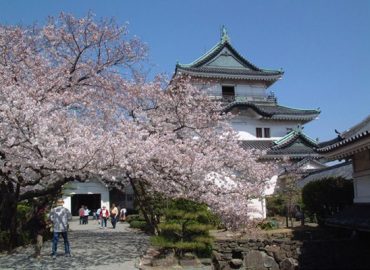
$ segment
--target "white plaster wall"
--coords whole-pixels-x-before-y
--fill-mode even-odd
[[[264,191],[264,195],[266,196],[271,195],[275,192],[276,184],[277,186],[278,175],[274,175],[267,183],[267,185]]]
[[[369,175],[365,175],[360,177],[356,177],[354,180],[354,203],[370,203],[370,173]]]
[[[101,206],[105,205],[108,209],[110,208],[109,201],[109,189],[99,181],[95,180],[91,180],[88,182],[80,182],[76,181],[72,182],[68,185],[68,188],[63,191],[64,207],[65,207],[71,211],[71,196],[75,194],[101,194]]]
[[[248,204],[249,211],[248,216],[249,218],[254,219],[265,219],[266,217],[266,205],[265,198],[260,198],[258,199],[252,199]]]
[[[323,168],[325,167],[315,162],[309,161],[311,162],[307,162],[303,167],[302,165],[300,169],[301,169],[305,171],[310,170],[314,170]]]
[[[247,97],[250,96],[262,98],[266,97],[267,93],[266,86],[262,84],[249,85],[245,84],[235,84],[235,82],[231,81],[226,81],[221,84],[221,83],[206,84],[196,83],[192,84],[199,89],[201,89],[206,90],[209,95],[212,96],[221,97],[222,95],[222,86],[234,86],[235,90],[235,96],[243,97]]]
[[[276,121],[277,122],[268,121],[260,119],[254,119],[250,117],[241,115],[234,118],[230,123],[234,130],[238,132],[240,140],[256,140],[261,139],[276,140],[283,137],[288,133],[288,129],[295,128],[298,124],[298,122]],[[271,138],[256,138],[256,127],[270,128],[270,134]]]
[[[259,97],[261,98],[266,97],[266,90],[265,85],[243,85],[240,84],[235,86],[235,94],[236,96],[245,97],[251,96],[255,97]]]

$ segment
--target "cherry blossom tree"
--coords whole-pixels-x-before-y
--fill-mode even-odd
[[[128,39],[126,27],[120,27],[112,20],[104,20],[96,23],[92,15],[79,19],[62,13],[58,18],[51,18],[44,27],[25,28],[0,25],[0,182],[2,220],[11,209],[13,217],[19,201],[59,192],[64,184],[75,179],[82,181],[93,175],[99,175],[103,181],[121,188],[130,183],[142,202],[154,191],[173,198],[186,198],[203,202],[220,215],[228,227],[244,226],[248,221],[248,200],[261,196],[266,181],[272,176],[274,165],[257,163],[258,153],[241,149],[236,134],[227,123],[230,115],[222,113],[221,104],[212,100],[203,92],[192,86],[187,78],[175,78],[167,85],[160,77],[147,84],[140,75],[140,64],[146,55],[146,47],[136,38]],[[157,223],[154,216],[147,215],[147,220],[155,227]],[[6,227],[16,229],[15,217]]]
[[[105,120],[114,117],[111,110],[106,110],[99,104],[110,99],[110,94],[115,88],[116,77],[122,78],[134,70],[136,64],[146,57],[146,48],[137,38],[127,39],[127,27],[120,27],[112,20],[106,20],[95,23],[92,15],[79,19],[62,13],[58,18],[51,18],[43,28],[25,28],[9,26],[0,26],[0,155],[1,229],[11,229],[13,238],[15,236],[17,203],[23,200],[58,192],[65,183],[74,179],[82,180],[95,170],[105,166],[104,159],[99,150],[106,147],[109,140]],[[12,238],[11,245],[16,241]]]
[[[240,147],[237,134],[232,130],[227,121],[231,116],[222,113],[221,104],[214,101],[204,92],[191,85],[188,78],[174,78],[164,92],[159,90],[159,83],[148,84],[134,87],[125,87],[124,96],[121,98],[118,90],[116,99],[121,105],[129,94],[130,102],[125,105],[126,117],[122,119],[116,124],[117,136],[112,149],[115,149],[115,157],[111,164],[113,175],[109,175],[109,170],[104,172],[106,179],[110,179],[111,183],[128,181],[133,187],[136,194],[141,197],[139,203],[148,199],[153,192],[161,193],[173,198],[185,198],[205,203],[221,216],[226,226],[231,227],[239,227],[248,224],[250,210],[248,200],[261,197],[267,180],[271,178],[275,169],[275,165],[257,162],[259,154],[251,150],[246,150]],[[158,222],[153,215],[149,215],[145,218],[154,228]],[[144,212],[153,213],[150,205],[139,204],[143,210],[147,207]],[[121,171],[121,177],[117,179],[115,175],[117,171]]]

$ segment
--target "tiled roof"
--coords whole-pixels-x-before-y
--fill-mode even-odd
[[[310,173],[305,177],[299,180],[297,184],[300,187],[302,187],[308,183],[314,181],[322,180],[322,179],[330,177],[341,177],[345,179],[349,180],[353,179],[353,170],[352,163],[350,162],[346,162],[338,164],[326,168],[317,170]]]
[[[307,122],[312,120],[316,118],[320,114],[320,110],[304,109],[299,109],[291,108],[279,105],[273,102],[266,102],[262,103],[258,102],[250,102],[246,101],[244,102],[236,101],[230,103],[224,107],[224,111],[227,112],[231,111],[234,108],[251,108],[257,113],[264,117],[269,119],[280,120],[301,120]]]
[[[301,132],[294,130],[285,136],[277,141],[269,140],[250,140],[242,141],[242,147],[247,148],[252,148],[260,150],[266,152],[260,159],[280,159],[288,155],[291,159],[302,159],[307,157],[318,158],[319,156],[314,150],[315,146],[317,146],[316,142],[305,135]]]
[[[280,139],[274,142],[274,146],[271,148],[276,150],[281,149],[283,149],[290,145],[294,143],[298,143],[304,144],[310,147],[310,148],[317,147],[317,142],[306,135],[302,132],[302,128],[298,126],[298,128],[291,130],[290,132]]]
[[[273,146],[273,140],[246,140],[241,142],[242,147],[246,149],[249,148],[251,148],[263,151],[267,150]]]
[[[185,67],[178,65],[176,68],[176,73],[178,72],[184,74],[197,77],[214,78],[227,79],[250,80],[276,81],[280,78],[282,73],[278,71],[269,72],[259,71],[244,69],[233,69],[206,67],[195,68],[193,67]]]
[[[342,133],[336,138],[327,142],[325,142],[319,145],[320,148],[317,149],[317,152],[321,153],[325,153],[330,152],[348,145],[367,138],[370,138],[370,114],[369,116],[358,124],[354,126],[348,130]],[[370,149],[370,144],[369,147]]]
[[[223,39],[206,53],[191,63],[189,64],[177,64],[176,67],[175,74],[180,73],[197,77],[217,78],[228,79],[258,80],[270,81],[270,85],[281,77],[284,72],[280,70],[268,70],[259,68],[247,60],[238,53],[229,42],[228,39]],[[225,48],[240,65],[240,67],[221,66],[217,67],[207,66],[207,64],[217,57]]]
[[[221,40],[220,42],[216,44],[216,45],[203,55],[191,63],[189,64],[178,64],[178,66],[183,67],[200,67],[205,64],[211,60],[221,52],[225,47],[247,68],[250,69],[257,71],[261,71],[263,70],[259,68],[241,56],[233,47],[229,42],[228,40]]]

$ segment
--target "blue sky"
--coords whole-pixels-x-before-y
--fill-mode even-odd
[[[283,79],[274,84],[270,89],[274,91],[281,105],[304,109],[320,108],[322,112],[318,119],[305,126],[305,131],[308,135],[321,141],[335,138],[334,129],[344,131],[365,118],[370,112],[370,1],[314,0],[276,0],[272,1],[258,0],[232,0],[228,1],[210,0],[189,0],[185,1],[167,0],[96,1],[92,0],[66,0],[62,1],[50,0],[0,0],[0,24],[20,24],[27,25],[36,22],[42,24],[49,15],[58,15],[61,11],[84,17],[90,10],[98,17],[115,17],[119,23],[129,22],[130,35],[137,35],[149,46],[150,54],[148,66],[153,74],[158,73],[172,74],[177,61],[184,63],[190,63],[216,44],[219,40],[221,25],[226,26],[233,45],[242,55],[258,67],[275,69],[282,68],[285,72]]]

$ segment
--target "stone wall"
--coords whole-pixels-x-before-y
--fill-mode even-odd
[[[370,269],[370,247],[369,234],[352,239],[328,239],[312,240],[270,239],[262,239],[216,240],[214,244],[214,249],[212,258],[214,269],[219,270],[237,269],[264,270],[291,270],[299,269],[303,270],[334,269]]]
[[[252,239],[246,240],[241,239],[239,240],[217,240],[214,245],[213,257],[212,255],[214,268],[218,270],[239,269],[273,270],[291,270],[298,269],[298,261],[302,244],[297,241],[279,240],[281,239],[271,240]]]

